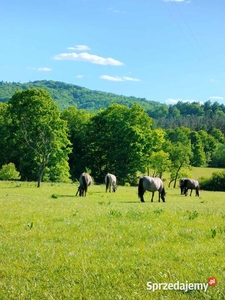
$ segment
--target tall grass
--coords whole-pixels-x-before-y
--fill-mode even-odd
[[[145,194],[146,203],[139,203],[136,187],[119,187],[115,194],[105,193],[105,186],[90,186],[86,197],[74,197],[78,187],[74,184],[43,184],[38,190],[35,183],[0,182],[0,205],[1,209],[0,230],[0,299],[44,299],[86,299],[90,300],[145,299],[225,299],[225,274],[224,251],[225,226],[224,193],[201,191],[200,197],[181,196],[178,189],[167,189],[166,203],[155,202],[150,203],[150,193]],[[148,292],[146,284],[150,281],[154,283],[198,282],[207,283],[207,279],[213,275],[219,283],[214,287],[209,287],[207,292],[202,291],[162,290]]]

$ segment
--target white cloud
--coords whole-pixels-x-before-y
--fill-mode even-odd
[[[47,67],[33,68],[35,67],[28,67],[28,69],[40,72],[48,72],[52,71],[52,69]]]
[[[190,103],[195,102],[199,102],[199,101],[192,99],[188,99],[184,100],[179,98],[178,99],[170,98],[168,99],[166,99],[165,102],[167,104],[172,104],[172,105],[177,103],[178,102],[189,102]]]
[[[170,98],[168,99],[166,99],[165,102],[167,104],[175,104],[180,100],[176,99]]]
[[[53,70],[50,68],[44,67],[42,68],[38,68],[37,71],[42,72],[49,72]]]
[[[78,54],[74,52],[72,53],[64,53],[57,55],[56,55],[52,58],[55,60],[69,60],[80,61],[84,61],[95,64],[104,65],[108,65],[119,66],[123,65],[123,63],[119,61],[112,58],[107,58],[101,57],[97,55],[93,55],[86,52],[83,52]]]
[[[87,51],[92,49],[90,48],[86,45],[77,45],[74,47],[70,47],[66,48],[69,50],[76,51]]]
[[[124,80],[120,77],[115,77],[107,75],[103,75],[99,77],[101,78],[100,79],[111,81],[122,81]]]
[[[84,77],[84,75],[78,75],[75,77],[80,79]]]
[[[224,97],[218,96],[211,96],[208,98],[213,99],[220,100],[224,100]]]
[[[136,78],[129,77],[123,76],[123,78],[122,76],[123,80],[128,81],[132,81],[137,82],[142,81],[140,79]]]
[[[139,82],[140,80],[140,79],[129,77],[124,76],[122,77],[116,76],[102,75],[101,74],[100,79],[111,81],[118,81],[116,82],[121,81],[119,82],[124,81],[130,81]]]

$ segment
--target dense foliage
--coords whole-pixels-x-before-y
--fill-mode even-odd
[[[166,127],[160,126],[160,122],[169,117],[162,118],[156,117],[150,117],[150,111],[138,104],[121,105],[117,102],[95,112],[90,112],[72,105],[60,111],[47,90],[32,88],[17,90],[7,102],[0,104],[0,144],[1,150],[0,167],[14,162],[16,168],[19,172],[22,180],[38,180],[39,185],[42,180],[59,181],[77,180],[83,170],[89,170],[97,183],[102,183],[107,172],[115,173],[118,178],[119,184],[136,184],[138,175],[143,173],[163,177],[163,173],[170,172],[170,183],[174,182],[174,187],[179,176],[186,176],[191,167],[209,166],[214,167],[224,167],[225,158],[224,154],[225,140],[223,128],[216,127],[197,130],[187,126],[172,126]],[[178,103],[173,118],[179,118],[183,114],[196,114],[197,118],[204,118],[214,106],[214,114],[223,116],[223,106],[215,105],[208,102],[203,107],[199,104],[184,104]],[[158,110],[159,115],[162,107],[165,115],[166,109],[172,113],[171,107],[163,106],[159,106],[151,109],[151,114]],[[213,113],[210,118],[213,120]]]

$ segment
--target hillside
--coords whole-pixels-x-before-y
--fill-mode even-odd
[[[130,97],[104,92],[92,90],[79,86],[62,82],[55,81],[49,80],[50,81],[44,80],[42,81],[37,81],[25,83],[15,83],[17,82],[10,83],[4,82],[0,82],[0,102],[7,102],[11,98],[15,91],[20,89],[35,88],[41,88],[47,90],[57,104],[60,110],[62,110],[70,106],[76,105],[75,106],[80,109],[84,109],[91,112],[95,112],[99,110],[108,107],[110,104],[115,103],[121,104],[129,107],[136,103],[142,106],[147,111],[154,110],[158,107],[166,106],[156,101],[148,101],[143,98]]]
[[[62,82],[49,80],[44,80],[25,83],[18,83],[14,82],[10,83],[6,82],[0,82],[0,102],[7,102],[17,90],[31,88],[41,88],[47,90],[57,104],[61,111],[71,106],[75,106],[79,109],[83,109],[89,112],[97,112],[101,109],[105,109],[111,104],[116,103],[130,107],[134,104],[138,104],[143,107],[148,115],[153,118],[154,126],[166,129],[170,127],[174,129],[178,127],[183,126],[197,131],[204,130],[209,133],[216,128],[220,130],[225,136],[225,105],[217,102],[212,103],[209,99],[204,104],[197,102],[191,102],[193,103],[179,101],[179,102],[173,105],[168,105],[143,98],[129,97],[121,95],[93,90],[92,90],[79,86]]]

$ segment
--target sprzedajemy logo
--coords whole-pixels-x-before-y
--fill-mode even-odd
[[[215,277],[210,277],[206,283],[194,283],[186,281],[184,284],[184,282],[180,282],[178,281],[174,283],[154,283],[150,281],[147,282],[147,289],[148,291],[152,291],[154,292],[158,290],[180,290],[186,292],[193,291],[191,290],[196,290],[201,291],[202,289],[205,293],[206,292],[209,286],[215,286],[217,283],[217,281]]]

